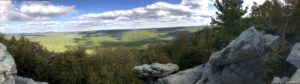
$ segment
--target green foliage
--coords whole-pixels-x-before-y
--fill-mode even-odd
[[[51,84],[129,84],[139,84],[144,83],[136,77],[132,72],[132,68],[135,66],[147,63],[152,63],[156,62],[163,63],[168,63],[172,61],[164,54],[160,52],[153,48],[145,49],[132,49],[124,47],[112,48],[102,48],[96,49],[94,54],[86,54],[86,48],[82,46],[71,47],[64,52],[60,53],[53,53],[49,52],[45,49],[39,44],[35,42],[31,42],[25,38],[21,36],[18,40],[13,36],[9,39],[7,39],[3,36],[0,37],[0,42],[6,45],[9,51],[15,59],[17,65],[18,75],[33,78],[34,80],[45,81],[49,82]]]
[[[274,76],[284,76],[284,74],[288,74],[285,72],[292,72],[288,70],[290,66],[287,66],[285,61],[288,55],[289,50],[285,41],[281,41],[274,44],[268,49],[264,56],[261,56],[263,60],[263,64],[261,70],[259,70],[261,75],[263,76],[264,80],[269,81],[271,81],[272,80]]]
[[[51,78],[47,80],[51,83],[58,84],[123,84],[125,83],[138,84],[142,83],[131,71],[134,66],[140,65],[146,63],[151,63],[156,62],[165,63],[169,62],[169,59],[163,55],[160,55],[152,52],[144,51],[137,50],[125,48],[120,47],[116,49],[110,48],[100,49],[96,50],[97,52],[93,55],[87,56],[86,54],[82,54],[85,50],[84,48],[78,47],[59,54],[52,59],[48,67],[48,71]]]
[[[168,55],[168,56],[172,61],[174,63],[179,65],[181,70],[185,69],[190,68],[207,62],[211,54],[216,51],[219,50],[224,47],[229,43],[229,40],[227,39],[222,39],[225,37],[221,34],[220,33],[221,29],[219,28],[205,28],[204,30],[200,31],[197,32],[191,35],[189,34],[184,34],[180,35],[174,40],[171,43],[167,44],[163,44],[156,46],[156,49]]]
[[[300,11],[300,1],[298,0],[286,0],[286,2],[288,5],[289,10],[288,8],[289,12],[290,10],[289,20],[288,19],[289,25],[288,24],[287,34],[288,32],[289,36],[286,36],[290,38],[289,40],[296,41],[296,42],[300,41],[300,26],[299,28],[300,24],[300,20],[299,22],[300,16],[299,17]]]
[[[49,61],[47,60],[43,56],[49,55],[48,56],[52,54],[46,50],[40,45],[39,44],[34,42],[30,42],[29,40],[22,37],[17,40],[13,35],[10,40],[4,38],[4,37],[0,39],[0,42],[7,46],[8,52],[10,52],[13,57],[15,58],[15,61],[18,66],[17,65],[18,75],[28,77],[36,78],[36,76],[39,75],[34,73],[40,73],[40,69],[38,69]]]
[[[218,0],[215,1],[217,2],[213,5],[220,11],[215,13],[217,14],[217,18],[212,20],[211,24],[212,24],[220,28],[222,28],[222,31],[227,34],[232,34],[233,36],[237,36],[242,31],[249,25],[247,20],[244,18],[241,17],[245,14],[246,14],[248,7],[246,9],[242,9],[243,0],[222,0],[222,2],[221,2]]]
[[[299,22],[300,16],[299,18],[300,10],[300,4],[298,0],[284,0],[284,3],[283,3],[278,0],[269,0],[264,3],[265,4],[259,5],[257,5],[257,4],[252,7],[251,20],[252,25],[256,26],[257,27],[262,30],[266,31],[266,32],[282,36],[288,40],[290,42],[296,42],[300,41],[300,37],[299,39],[300,33],[300,27],[299,29],[300,20]]]
[[[283,4],[278,0],[273,0],[271,1],[267,0],[267,1],[262,4],[264,5],[257,5],[257,3],[253,3],[256,4],[252,7],[252,11],[251,15],[252,19],[252,24],[258,28],[258,29],[263,30],[269,33],[280,35],[283,31],[284,24],[285,20],[284,15],[284,11]]]

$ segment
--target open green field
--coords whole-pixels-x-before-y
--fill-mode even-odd
[[[56,52],[61,52],[65,51],[68,47],[80,45],[92,49],[104,47],[110,47],[123,46],[128,47],[143,48],[148,46],[146,45],[164,42],[166,42],[172,39],[176,36],[181,34],[182,33],[190,33],[195,32],[202,29],[202,27],[180,27],[176,28],[165,28],[151,29],[129,30],[109,30],[95,31],[73,32],[57,32],[41,33],[19,34],[15,34],[7,35],[7,39],[14,35],[18,38],[18,37],[23,36],[32,41],[38,42],[48,49],[48,50]]]

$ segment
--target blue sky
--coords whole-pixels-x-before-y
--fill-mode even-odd
[[[52,0],[48,1],[18,0],[0,0],[0,31],[4,33],[24,33],[47,32],[60,32],[81,31],[100,30],[123,29],[130,29],[153,28],[169,27],[188,26],[193,26],[208,25],[210,22],[210,17],[215,17],[216,10],[213,6],[214,0]],[[249,6],[254,1],[261,3],[265,0],[246,0],[245,5]]]

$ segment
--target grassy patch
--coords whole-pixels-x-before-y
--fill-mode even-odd
[[[157,33],[149,31],[139,30],[135,30],[137,31],[131,31],[125,32],[121,38],[122,41],[130,42],[131,41],[139,41],[145,39],[153,38],[161,36],[160,35],[160,33]]]

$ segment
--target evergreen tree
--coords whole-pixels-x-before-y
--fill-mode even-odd
[[[233,35],[235,36],[239,34],[244,28],[247,24],[246,19],[245,20],[242,16],[246,14],[248,7],[245,9],[242,8],[243,0],[222,0],[222,3],[220,0],[216,0],[216,3],[213,5],[220,11],[215,13],[217,14],[217,19],[212,19],[212,24],[223,29],[224,32],[228,34],[228,33]]]
[[[7,46],[11,46],[15,43],[16,43],[17,40],[16,40],[15,36],[12,36],[9,42],[9,45]]]

